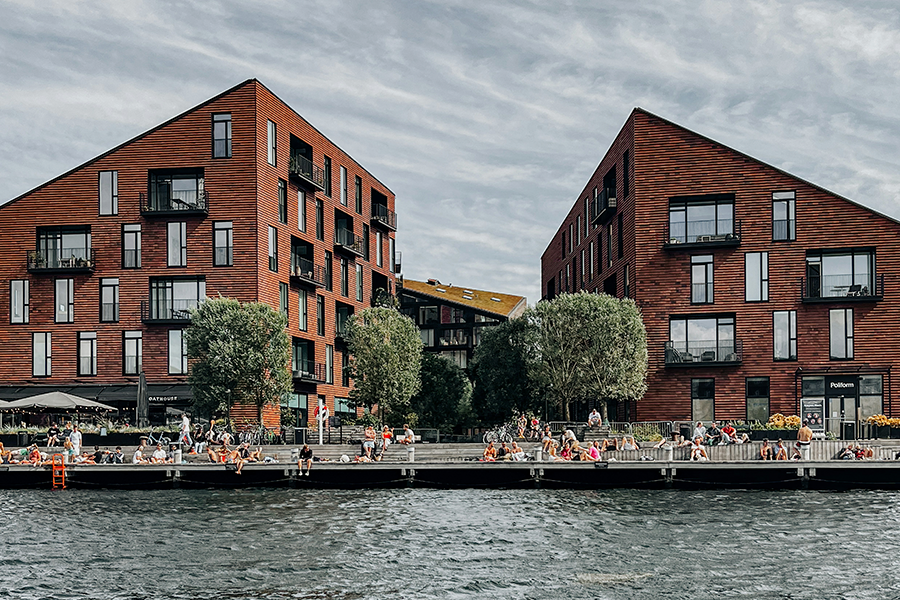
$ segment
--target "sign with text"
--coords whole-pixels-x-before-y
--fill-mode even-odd
[[[809,422],[809,427],[815,432],[823,432],[825,423],[824,404],[824,400],[820,399],[801,399],[801,420],[805,420]]]
[[[844,396],[854,398],[857,396],[858,382],[858,376],[830,376],[825,378],[826,388],[826,397],[835,397]]]

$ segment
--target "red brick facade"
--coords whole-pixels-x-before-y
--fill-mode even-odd
[[[900,321],[900,304],[896,299],[900,258],[900,223],[773,167],[637,108],[627,121],[542,256],[542,292],[545,298],[566,291],[604,291],[634,298],[642,312],[648,336],[649,365],[647,394],[638,403],[619,407],[620,420],[750,419],[773,413],[799,414],[802,402],[823,399],[829,417],[877,412],[898,412],[890,370],[900,357],[891,336]],[[616,168],[615,207],[591,220],[590,202],[611,168]],[[796,219],[779,218],[792,193]],[[707,214],[717,201],[712,223],[691,215]],[[796,352],[791,346],[790,321],[796,324]],[[586,277],[581,277],[582,250],[587,258]],[[718,333],[708,342],[707,327],[711,322]],[[613,259],[608,259],[608,239],[612,230]],[[816,260],[822,260],[820,280],[816,274]],[[594,243],[593,276],[589,249]],[[712,286],[706,286],[708,269],[712,272]],[[570,239],[580,220],[582,231]]]
[[[393,215],[394,195],[389,189],[256,80],[249,80],[0,207],[0,224],[9,250],[0,257],[0,305],[7,314],[0,326],[0,398],[10,398],[10,390],[19,386],[78,387],[133,386],[138,376],[124,374],[123,331],[142,332],[142,367],[151,386],[184,384],[186,375],[169,375],[168,330],[184,328],[187,324],[142,320],[141,303],[149,303],[151,278],[204,277],[207,296],[221,295],[280,306],[280,283],[288,286],[289,335],[314,344],[314,362],[326,363],[326,346],[334,348],[333,384],[298,378],[295,392],[310,395],[310,405],[322,394],[333,411],[335,398],[346,398],[350,388],[341,385],[342,345],[335,342],[337,301],[357,311],[369,305],[376,286],[393,292],[394,279],[390,253],[396,225],[385,227],[371,215],[373,197]],[[89,226],[92,269],[27,269],[26,256],[35,249],[39,229],[53,226]],[[209,201],[205,212],[150,214],[140,210],[149,197],[152,170],[202,169],[202,186]],[[332,253],[332,291],[291,276],[292,240],[311,248],[314,265],[325,266],[325,252]],[[293,141],[299,140],[311,149],[312,164],[321,169],[327,156],[331,161],[330,195],[289,172]],[[336,246],[334,229],[339,218],[351,223],[357,237],[368,231],[371,261]],[[74,279],[73,323],[55,322],[54,293],[57,279]],[[118,209],[116,215],[100,215],[98,172],[116,171],[118,184]],[[96,332],[97,375],[78,376],[78,332]],[[232,266],[213,266],[214,223],[232,222]],[[168,266],[167,226],[171,222],[186,223],[186,266]],[[101,323],[100,282],[106,278],[119,279],[119,321]],[[37,332],[51,332],[52,366],[50,376],[36,376],[33,367],[33,335]],[[141,225],[141,268],[124,268],[122,226],[127,224]],[[213,118],[215,114],[231,114],[231,157],[213,157]],[[29,317],[25,323],[13,323],[12,280],[29,282]],[[277,273],[269,270],[269,226],[277,230]],[[268,163],[268,121],[276,124],[276,165]],[[287,185],[287,224],[279,221],[279,179]],[[308,291],[306,332],[299,329],[299,290]],[[298,192],[302,190],[306,195],[306,231],[298,226]],[[317,297],[324,298],[325,314],[324,336],[317,333]],[[322,202],[324,239],[317,239],[316,201]],[[341,256],[347,259],[347,296],[341,295]],[[363,268],[362,300],[356,300],[356,264]],[[341,205],[341,167],[347,170],[347,205]],[[375,232],[382,232],[382,266],[376,264]],[[356,177],[362,191],[362,212],[356,212]]]

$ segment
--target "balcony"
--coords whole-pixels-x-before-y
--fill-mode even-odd
[[[397,228],[396,221],[396,213],[385,206],[380,204],[372,204],[371,211],[371,221],[375,226],[379,225],[395,232]]]
[[[63,248],[59,250],[39,251],[28,251],[27,256],[27,270],[31,273],[38,274],[45,273],[49,274],[58,273],[93,273],[95,267],[94,248]]]
[[[141,301],[141,321],[146,324],[157,324],[161,325],[180,324],[190,324],[191,320],[191,310],[198,306],[199,301],[194,299],[177,299],[166,302],[159,302]]]
[[[294,380],[305,383],[324,383],[326,380],[326,364],[320,363],[309,360],[301,360],[294,363],[292,374]]]
[[[713,341],[707,342],[675,342],[669,341],[665,342],[664,357],[666,367],[703,367],[734,366],[742,364],[742,340],[736,339],[717,343]]]
[[[853,283],[854,279],[851,274],[836,274],[810,278],[804,277],[800,279],[801,297],[803,303],[869,302],[875,302],[883,300],[884,274],[877,275],[869,278],[870,284]]]
[[[344,344],[348,343],[349,331],[349,325],[345,322],[337,325],[335,329],[335,343],[340,344]]]
[[[335,250],[339,251],[343,251],[350,254],[361,257],[364,255],[364,241],[362,237],[347,229],[337,228],[334,235]]]
[[[604,223],[608,221],[616,211],[617,201],[614,189],[610,189],[604,188],[597,198],[591,202],[591,224]]]
[[[741,220],[722,219],[715,221],[689,221],[686,225],[682,222],[677,228],[670,228],[670,223],[666,224],[664,235],[664,249],[677,251],[681,250],[690,251],[708,248],[722,248],[739,247],[741,239]]]
[[[194,192],[174,193],[168,196],[140,194],[140,204],[142,217],[162,217],[177,216],[182,217],[197,216],[204,217],[208,215],[208,194],[204,189]]]
[[[301,155],[295,155],[290,158],[289,165],[289,176],[293,181],[308,185],[320,191],[325,190],[325,174],[323,169],[313,164],[311,160]]]
[[[292,269],[290,275],[291,283],[297,285],[302,285],[316,287],[325,287],[326,283],[326,275],[325,268],[320,265],[315,265],[311,260],[304,258],[300,258]]]

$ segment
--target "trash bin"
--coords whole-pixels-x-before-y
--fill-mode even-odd
[[[842,424],[842,439],[847,440],[856,440],[855,421],[843,421]]]
[[[294,428],[294,443],[300,445],[307,443],[306,438],[306,428]]]
[[[182,464],[183,460],[183,452],[180,446],[175,450],[174,455],[174,464]]]
[[[29,435],[27,431],[18,431],[17,434],[17,445],[21,447],[25,447],[29,445],[28,444]]]
[[[411,446],[407,446],[407,454],[408,462],[415,462],[415,447]]]

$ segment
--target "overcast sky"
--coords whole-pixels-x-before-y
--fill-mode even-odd
[[[220,2],[3,0],[0,4],[0,202],[8,200],[248,78],[256,77],[396,193],[404,276],[527,296],[530,304],[539,299],[541,253],[631,111],[636,105],[896,218],[900,216],[900,18],[897,1],[789,2],[711,0],[492,2],[481,0]]]

